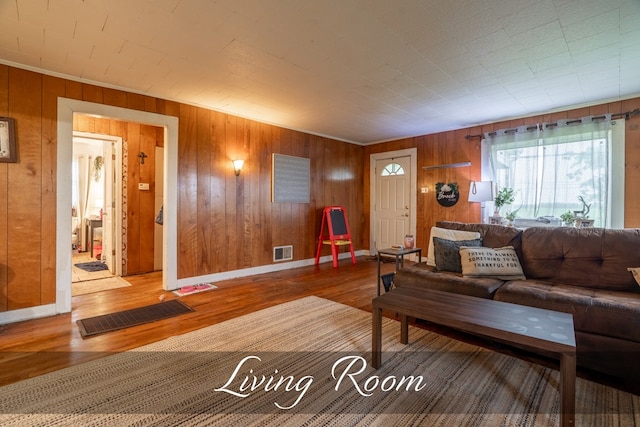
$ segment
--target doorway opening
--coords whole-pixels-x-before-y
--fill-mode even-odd
[[[122,204],[122,138],[118,136],[73,131],[72,189],[72,296],[127,286],[129,284],[121,279],[122,271]]]
[[[57,175],[56,184],[57,200],[56,211],[60,213],[56,218],[56,296],[55,313],[71,312],[72,270],[72,234],[68,231],[72,230],[72,216],[61,214],[72,209],[72,170],[73,148],[73,124],[74,114],[78,114],[150,125],[162,128],[165,145],[162,158],[164,174],[162,181],[163,209],[162,244],[162,286],[164,290],[178,289],[177,268],[177,187],[178,175],[177,170],[178,121],[176,117],[130,109],[62,98],[58,98],[57,157]]]

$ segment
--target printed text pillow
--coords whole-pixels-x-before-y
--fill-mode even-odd
[[[522,280],[526,279],[516,253],[512,245],[500,248],[474,247],[461,247],[460,254],[463,276],[474,277],[491,277],[506,280]]]

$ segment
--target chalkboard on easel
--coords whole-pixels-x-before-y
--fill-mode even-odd
[[[329,228],[329,234],[332,236],[348,236],[349,233],[345,217],[345,213],[343,209],[339,208],[335,209],[331,209],[329,212],[329,216],[330,218],[328,222]]]

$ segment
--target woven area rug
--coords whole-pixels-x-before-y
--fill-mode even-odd
[[[72,283],[72,296],[84,295],[86,294],[132,286],[130,283],[120,277],[114,276],[115,277],[110,277],[85,281]]]
[[[0,426],[42,425],[151,425],[158,426],[187,425],[251,425],[296,426],[300,425],[465,426],[558,426],[558,372],[508,356],[460,342],[417,328],[410,328],[410,345],[399,344],[399,323],[388,318],[383,321],[383,367],[377,371],[369,367],[371,340],[371,314],[360,310],[315,297],[307,297],[129,351],[89,362],[0,388]],[[640,398],[605,386],[577,379],[576,426],[627,426],[639,423]]]

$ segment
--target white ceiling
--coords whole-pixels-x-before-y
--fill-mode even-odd
[[[0,62],[74,79],[196,105],[290,128],[363,144],[472,126],[504,119],[640,96],[640,1],[633,0],[0,0]]]

